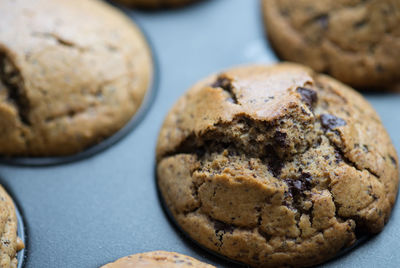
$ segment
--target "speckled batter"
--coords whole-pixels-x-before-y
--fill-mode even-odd
[[[16,268],[18,264],[17,256],[17,252],[24,248],[24,244],[21,239],[17,235],[17,228],[18,226],[17,219],[13,202],[2,186],[0,186],[0,251],[0,268]]]
[[[398,179],[398,158],[390,139],[377,114],[366,100],[352,89],[327,76],[314,73],[308,68],[293,64],[279,64],[272,66],[251,66],[232,69],[201,81],[188,91],[175,105],[166,118],[160,133],[157,148],[157,165],[158,183],[163,199],[179,226],[191,237],[204,246],[230,258],[256,267],[309,266],[320,263],[334,256],[342,249],[352,244],[360,233],[376,233],[382,230],[389,217],[397,195]]]

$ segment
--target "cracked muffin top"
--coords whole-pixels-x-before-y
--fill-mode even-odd
[[[110,263],[102,267],[103,268],[142,268],[160,268],[158,267],[168,268],[215,268],[214,266],[201,262],[191,257],[181,254],[173,252],[159,251],[155,251],[153,252],[149,252],[137,254],[125,257],[120,259],[113,263]]]
[[[21,239],[17,235],[17,227],[18,229],[17,219],[13,202],[2,186],[0,186],[0,231],[1,235],[0,242],[0,268],[17,268],[18,263],[17,256],[17,252],[24,248],[24,244]]]
[[[0,0],[0,68],[0,155],[36,156],[48,156],[73,154],[99,142],[119,130],[129,120],[139,107],[150,83],[152,75],[152,61],[149,49],[143,36],[136,26],[124,15],[102,1],[60,0]]]
[[[262,8],[264,15],[264,20],[269,38],[274,48],[283,59],[305,64],[317,71],[328,73],[341,81],[361,89],[370,88],[378,89],[389,88],[400,82],[400,26],[400,0],[328,0],[324,1],[304,0],[300,1],[284,0],[262,0]]]
[[[130,6],[132,7],[156,9],[159,8],[168,8],[179,7],[199,0],[114,0],[115,2]]]
[[[361,235],[380,232],[388,220],[397,195],[398,179],[398,157],[389,137],[378,116],[369,103],[359,94],[345,85],[327,76],[315,73],[308,68],[295,64],[284,63],[271,66],[251,66],[232,69],[217,75],[213,75],[195,85],[177,102],[167,116],[160,132],[157,148],[157,169],[158,185],[164,202],[177,224],[193,239],[207,248],[232,259],[255,267],[308,266],[320,263],[334,256],[343,248],[349,246]]]

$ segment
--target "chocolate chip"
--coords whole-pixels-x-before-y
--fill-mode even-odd
[[[364,152],[368,153],[369,151],[369,149],[367,145],[363,145],[363,147],[362,147]]]
[[[258,262],[259,262],[259,256],[257,255],[253,255],[252,257],[253,261]]]
[[[293,196],[292,192],[289,190],[290,191],[285,191],[284,193],[284,197],[287,198],[292,198]]]
[[[195,148],[195,153],[198,157],[202,157],[205,153],[205,149],[202,147],[198,147],[200,148]]]
[[[344,160],[343,159],[342,155],[339,151],[335,150],[335,156],[336,160],[335,161],[337,165],[339,163]]]
[[[289,193],[286,195],[291,196],[292,196],[300,193],[306,190],[310,190],[312,185],[311,183],[312,181],[312,176],[308,173],[305,172],[301,174],[301,176],[294,180],[291,179],[287,180],[286,181],[287,184],[289,188]]]
[[[377,64],[375,67],[376,71],[379,73],[383,73],[384,71],[384,69],[382,65],[381,64]]]
[[[394,157],[390,155],[391,156],[389,156],[393,164],[393,165],[397,166],[397,162],[395,158]]]
[[[365,18],[353,24],[353,28],[358,29],[362,28],[367,24],[368,20]]]
[[[259,234],[265,238],[266,240],[267,241],[271,240],[273,236],[265,232],[260,228],[258,228],[258,230]]]
[[[290,12],[289,11],[288,9],[281,9],[280,12],[281,15],[286,17],[287,16],[288,16]]]
[[[321,114],[320,117],[322,126],[326,129],[333,130],[338,127],[343,126],[344,126],[347,124],[345,120],[342,119],[331,114]]]
[[[328,14],[322,14],[314,18],[314,22],[315,21],[319,24],[322,29],[327,29],[329,25],[329,18]]]
[[[225,91],[230,94],[230,98],[226,99],[230,102],[232,102],[236,104],[238,103],[237,99],[233,91],[232,81],[230,78],[223,76],[219,76],[216,81],[212,84],[211,83],[211,87],[216,88],[221,88]]]
[[[264,159],[267,164],[269,170],[272,174],[276,178],[280,176],[282,168],[283,168],[283,162],[276,153],[274,149],[271,145],[267,145],[265,149],[269,154],[268,158]]]
[[[314,105],[317,101],[318,100],[317,93],[313,90],[306,88],[302,87],[298,87],[297,90],[297,92],[301,95],[303,103],[304,102],[312,111],[313,103]]]
[[[283,167],[283,162],[276,158],[273,157],[268,160],[268,166],[269,170],[273,175],[275,177],[279,177],[281,173],[281,171]]]
[[[215,220],[214,221],[214,230],[215,228],[216,232],[223,231],[225,233],[229,232],[230,233],[232,234],[234,230],[233,226],[225,223],[221,221]]]
[[[312,177],[309,173],[305,172],[303,173],[302,173],[299,179],[308,187],[311,186],[311,182],[313,178]]]
[[[228,78],[220,76],[219,76],[216,81],[212,84],[211,83],[211,87],[216,88],[229,88],[231,86],[231,82]]]
[[[275,131],[274,139],[277,144],[281,147],[285,147],[286,146],[286,142],[287,134],[283,132],[277,131],[276,133]]]

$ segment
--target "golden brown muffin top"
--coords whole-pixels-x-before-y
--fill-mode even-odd
[[[152,75],[151,55],[143,36],[137,27],[121,13],[102,1],[86,0],[40,0],[36,1],[24,0],[0,0],[0,23],[8,26],[0,28],[0,154],[7,155],[47,156],[72,154],[80,151],[111,135],[122,127],[138,109],[149,86]]]
[[[157,148],[157,165],[158,183],[163,199],[179,226],[191,237],[204,246],[228,257],[256,267],[307,266],[318,264],[334,256],[343,248],[352,244],[360,233],[376,233],[382,230],[389,217],[396,198],[398,185],[398,158],[390,139],[378,116],[369,103],[357,92],[330,77],[314,73],[311,69],[295,64],[284,63],[271,66],[251,66],[235,68],[210,77],[196,84],[176,103],[167,116],[160,132]]]
[[[152,251],[154,252],[149,252],[137,254],[125,257],[118,260],[116,262],[105,265],[103,268],[154,268],[158,267],[169,268],[215,268],[215,267],[199,261],[191,257],[181,254],[173,252],[161,251]]]
[[[327,0],[323,1],[303,0],[298,1],[286,0],[262,0],[262,7],[267,34],[274,48],[284,60],[295,61],[310,66],[316,71],[328,73],[343,82],[361,89],[372,88],[380,90],[393,86],[400,81],[400,64],[398,60],[400,54],[400,2],[396,0]]]

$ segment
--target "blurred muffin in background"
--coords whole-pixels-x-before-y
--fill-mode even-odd
[[[140,31],[126,16],[103,1],[87,0],[0,0],[0,24],[8,27],[0,27],[0,154],[12,156],[49,156],[73,154],[93,145],[112,135],[128,122],[140,106],[152,78],[152,56],[145,39]]]
[[[268,35],[272,45],[282,59],[298,62],[308,65],[317,71],[327,73],[347,84],[351,85],[360,89],[370,88],[379,89],[392,87],[396,82],[400,82],[400,26],[400,0],[373,0],[369,1],[357,0],[330,0],[322,1],[304,0],[300,1],[282,0],[262,0],[262,10],[264,14],[264,20]]]
[[[194,2],[199,0],[114,0],[115,2],[132,7],[143,8],[147,9],[147,8],[151,9],[164,8],[169,8],[180,7]]]
[[[0,267],[5,267],[16,268],[18,264],[17,256],[17,252],[21,250],[25,247],[23,241],[19,238],[17,234],[18,224],[15,209],[15,207],[11,198],[0,184],[0,235]]]
[[[124,257],[112,263],[102,266],[102,268],[128,268],[132,267],[139,268],[155,268],[159,267],[168,268],[214,268],[216,267],[199,261],[191,257],[181,254],[173,252],[161,251],[154,251],[150,252],[141,253]]]

